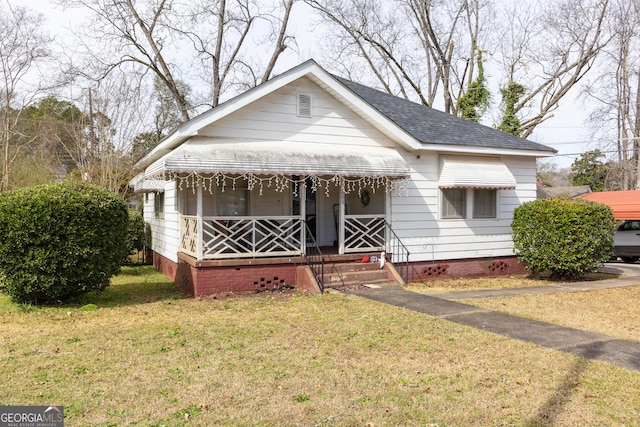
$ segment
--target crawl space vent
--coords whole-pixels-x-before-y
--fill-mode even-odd
[[[301,117],[312,117],[311,108],[311,95],[307,94],[297,94],[297,115]]]

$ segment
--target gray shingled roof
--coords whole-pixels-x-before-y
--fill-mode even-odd
[[[504,149],[518,149],[551,152],[557,152],[553,148],[508,134],[484,125],[468,120],[398,97],[343,78],[338,76],[333,76],[340,82],[358,96],[423,144],[439,144],[463,146],[475,146]]]

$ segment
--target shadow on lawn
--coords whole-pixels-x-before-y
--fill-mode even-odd
[[[580,353],[580,357],[576,360],[571,369],[567,372],[558,388],[551,394],[543,405],[538,410],[533,418],[527,421],[524,425],[526,427],[544,427],[557,425],[558,419],[572,399],[576,390],[581,383],[585,372],[586,372],[592,360],[601,360],[606,353],[604,346],[605,342],[596,342],[585,347]],[[635,360],[640,360],[640,357],[636,357]]]
[[[537,411],[534,417],[524,424],[525,427],[540,427],[553,426],[557,425],[559,417],[565,409],[566,405],[570,402],[575,391],[580,384],[584,373],[591,362],[585,358],[578,358],[571,369],[567,372],[558,388],[552,393],[541,407]]]
[[[128,266],[122,268],[120,274],[112,279],[112,284],[101,292],[91,292],[73,299],[68,304],[75,306],[85,306],[93,304],[99,307],[112,307],[143,304],[160,301],[175,300],[186,298],[186,296],[176,285],[150,266]]]

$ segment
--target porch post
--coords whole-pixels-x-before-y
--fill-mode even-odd
[[[197,201],[196,205],[197,205],[196,213],[197,215],[197,236],[196,257],[199,261],[203,259],[204,246],[203,235],[203,204],[202,189],[202,185],[198,185],[196,189]]]
[[[306,203],[306,190],[307,192],[306,183],[306,176],[300,176],[299,192],[299,196],[300,204],[299,202],[300,217],[302,222],[301,233],[301,250],[304,255],[306,252]]]
[[[339,203],[338,228],[338,254],[345,254],[345,206],[346,205],[345,194],[344,182],[341,182],[340,188]]]
[[[392,199],[391,195],[389,191],[385,191],[384,195],[385,199],[385,213],[384,217],[386,222],[391,225],[392,205]],[[392,238],[390,233],[388,227],[384,226],[385,234],[385,250],[387,254],[391,253],[391,240]]]

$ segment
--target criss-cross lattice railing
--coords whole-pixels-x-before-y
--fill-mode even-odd
[[[297,216],[263,217],[233,217],[203,217],[202,224],[202,246],[203,259],[213,259],[270,256],[297,255],[302,254],[302,220]],[[198,240],[197,236],[197,219],[193,217],[183,217],[183,223],[181,241],[181,250],[196,256]]]
[[[376,216],[358,215],[345,215],[345,252],[385,251],[387,260],[393,263],[396,268],[405,282],[408,280],[409,266],[409,251],[391,227],[386,221],[383,215]]]
[[[345,252],[382,251],[385,247],[385,221],[383,215],[345,215]]]
[[[198,238],[197,225],[197,217],[193,216],[181,216],[181,223],[180,246],[180,250],[193,256],[197,255]]]

